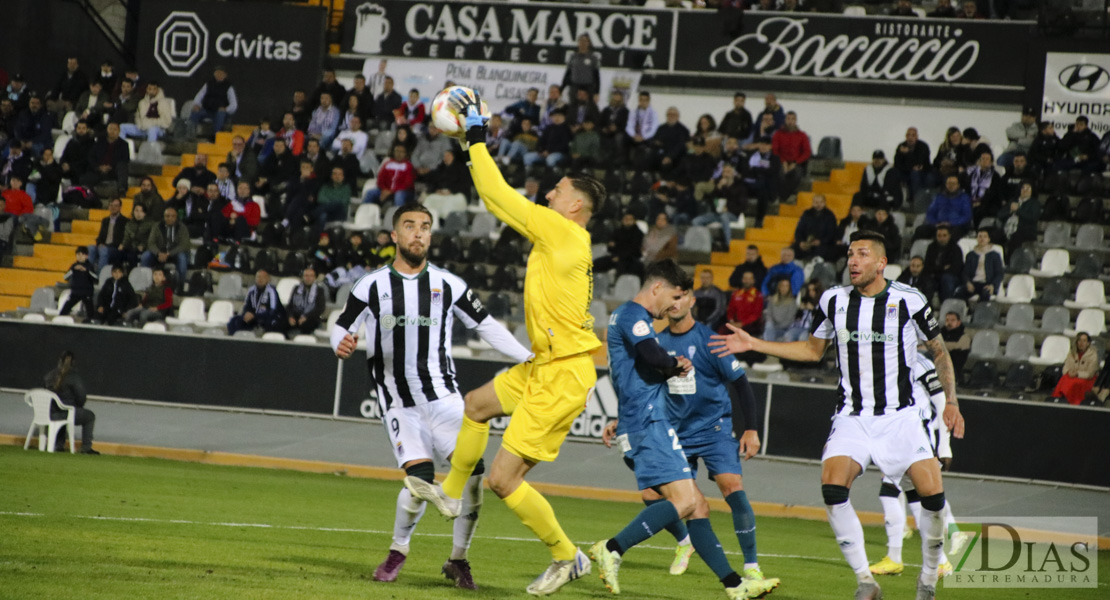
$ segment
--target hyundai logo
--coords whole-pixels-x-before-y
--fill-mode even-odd
[[[1110,82],[1110,72],[1098,65],[1092,64],[1074,64],[1065,68],[1059,73],[1058,80],[1061,85],[1071,91],[1085,93],[1096,92],[1106,87]]]

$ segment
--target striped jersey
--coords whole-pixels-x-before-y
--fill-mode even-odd
[[[885,415],[913,406],[914,367],[918,358],[917,345],[939,335],[939,327],[929,303],[921,293],[912,287],[888,280],[885,290],[873,297],[865,297],[852,286],[836,287],[825,291],[815,309],[812,334],[816,337],[835,341],[838,366],[841,374],[838,390],[840,397],[836,412],[842,415]]]
[[[413,276],[401,275],[390,264],[367,274],[354,285],[336,325],[355,335],[365,322],[368,365],[372,384],[376,389],[383,412],[393,406],[409,407],[434,401],[459,392],[451,353],[453,321],[457,317],[469,330],[477,327],[488,315],[477,295],[457,276],[444,269],[428,264],[420,274]]]

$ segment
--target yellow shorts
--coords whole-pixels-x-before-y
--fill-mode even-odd
[[[510,423],[503,436],[502,446],[518,457],[535,462],[554,461],[573,422],[585,407],[589,393],[596,383],[596,370],[591,356],[586,352],[538,365],[527,363],[519,364],[494,379],[495,392],[504,412],[512,416]]]

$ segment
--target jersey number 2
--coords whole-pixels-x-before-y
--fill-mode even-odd
[[[672,441],[672,449],[677,450],[682,450],[682,446],[681,446],[673,428],[668,429],[668,434]]]

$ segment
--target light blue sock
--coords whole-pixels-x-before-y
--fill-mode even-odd
[[[708,518],[688,519],[687,525],[694,549],[722,582],[731,575],[735,575],[735,570],[731,567],[720,543],[712,529]]]
[[[648,539],[674,522],[680,520],[679,514],[671,502],[664,500],[647,507],[610,541],[607,547],[622,554],[634,546]],[[611,547],[614,541],[617,548]]]
[[[676,540],[680,542],[684,540],[688,537],[688,531],[684,522],[680,519],[676,519],[672,524],[665,526],[666,530],[674,536]],[[645,506],[650,506],[666,500],[661,498],[660,499],[648,500],[644,500]]]
[[[740,490],[729,495],[725,499],[731,509],[735,532],[739,541],[746,563],[757,563],[756,538],[755,532],[756,526],[754,513],[744,491]]]

